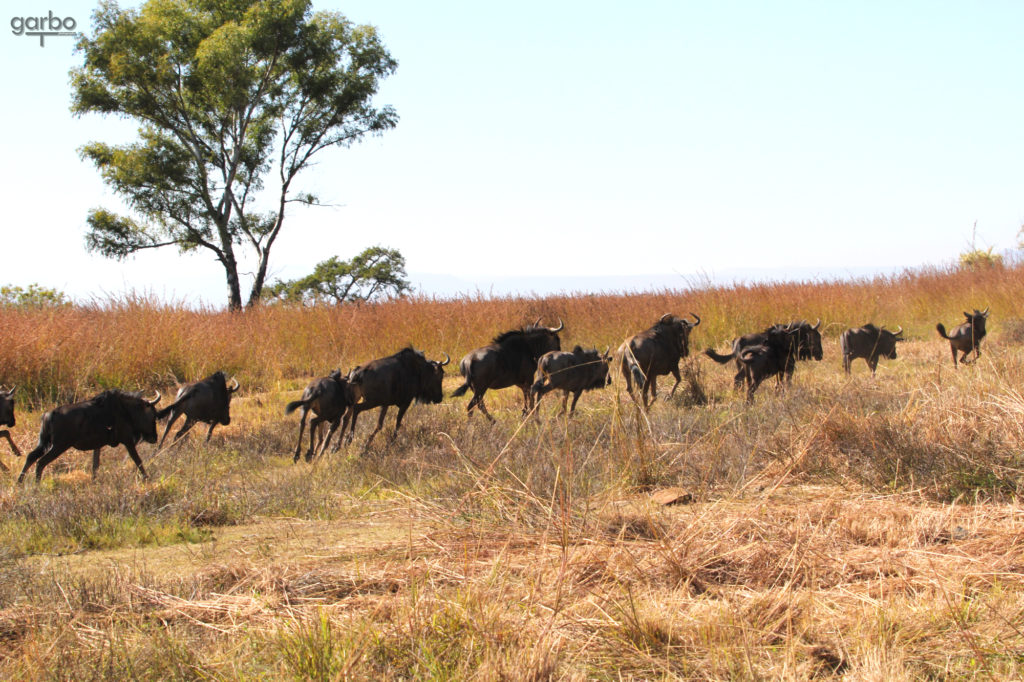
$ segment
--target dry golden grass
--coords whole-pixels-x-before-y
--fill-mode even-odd
[[[36,485],[0,491],[0,677],[24,679],[826,679],[1015,678],[1024,672],[1024,362],[1019,333],[1020,270],[978,274],[927,273],[854,284],[782,285],[646,295],[450,301],[404,301],[378,306],[304,310],[273,308],[235,315],[130,302],[87,310],[0,312],[0,325],[18,341],[0,352],[8,381],[31,385],[35,411],[20,413],[15,439],[27,451],[48,398],[85,395],[103,385],[166,386],[225,367],[244,382],[231,421],[206,444],[199,435],[161,453],[141,448],[153,481],[141,483],[121,450],[106,452],[98,481],[90,481],[86,453],[66,453]],[[750,406],[731,390],[732,372],[698,356],[683,364],[688,380],[673,399],[662,393],[648,415],[641,414],[617,386],[583,396],[574,420],[553,418],[558,399],[542,400],[538,418],[520,419],[517,390],[487,395],[496,425],[464,417],[465,399],[412,407],[396,441],[360,453],[373,415],[363,416],[356,443],[311,465],[291,463],[298,421],[281,411],[311,376],[387,353],[406,343],[457,357],[504,329],[542,316],[567,320],[563,344],[614,345],[668,310],[701,314],[694,350],[777,320],[819,316],[828,324],[824,363],[801,363],[787,391],[764,385]],[[867,320],[906,327],[912,339],[871,378],[862,362],[843,375],[835,334]],[[934,322],[954,323],[962,308],[992,307],[992,326],[979,363],[955,371]],[[652,504],[650,494],[670,485],[690,493],[689,505]],[[43,322],[66,340],[52,350]],[[449,372],[446,395],[460,382]]]

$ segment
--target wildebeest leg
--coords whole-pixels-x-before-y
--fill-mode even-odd
[[[206,439],[206,442],[209,442],[212,436],[212,433],[216,425],[216,421],[210,424],[210,425]]]
[[[756,376],[754,377],[748,377],[749,381],[748,385],[747,400],[748,403],[752,403],[754,394],[761,382],[761,378]]]
[[[657,379],[653,372],[648,378],[645,388],[645,408],[648,407],[656,401],[657,397]],[[649,402],[647,399],[647,390],[649,390]]]
[[[957,351],[956,347],[951,344],[951,346],[952,356],[955,368],[958,366],[957,355]]]
[[[353,439],[356,426],[356,420],[359,413],[355,405],[349,408],[346,414],[351,413],[351,421],[349,424],[349,429],[346,441],[347,443],[351,443]],[[345,429],[343,424],[342,430],[342,434],[344,434]]]
[[[392,434],[389,442],[395,440],[402,421],[404,415],[409,407],[411,403],[406,404],[398,406],[398,410],[394,432]]]
[[[308,462],[312,459],[314,452],[319,450],[319,446],[323,440],[320,427],[324,419],[316,415],[310,420],[309,427],[309,447],[304,459]],[[296,450],[295,461],[299,459],[299,448],[301,448],[301,431],[300,433],[300,443]]]
[[[326,434],[321,443],[317,451],[317,458],[319,458],[326,450],[333,436],[339,427],[341,420],[340,418],[329,423],[329,427]],[[311,460],[312,450],[307,458],[307,462]],[[341,440],[339,436],[339,444]]]
[[[162,448],[168,434],[173,424],[182,413],[176,410],[172,410],[169,416],[167,424],[164,432],[158,445],[158,449]]]
[[[530,389],[531,387],[529,383],[525,385],[521,385],[519,386],[523,393],[524,403],[523,414],[524,416],[528,414],[532,406],[532,394]]]
[[[874,377],[876,373],[876,370],[878,362],[878,358],[868,358],[866,360],[869,367],[871,371],[872,376]]]
[[[495,423],[495,419],[492,417],[487,409],[483,397],[482,393],[480,399],[478,402],[477,407],[481,413],[483,413],[491,423]]]
[[[25,463],[17,481],[20,485],[30,467],[37,462],[46,450],[48,446],[40,444],[29,453],[26,457]]]
[[[22,453],[18,447],[13,440],[8,430],[4,430],[0,431],[0,437],[4,437],[8,442],[12,450],[16,456],[21,457]],[[5,466],[4,469],[10,471]],[[0,466],[4,466],[1,463]]]
[[[578,391],[574,393],[573,400],[571,406],[570,413],[570,417],[575,411],[576,405],[578,400],[582,394],[582,391]],[[565,404],[563,400],[563,414],[565,410]],[[566,399],[568,396],[568,392],[566,392]]]
[[[747,383],[747,379],[746,374],[744,369],[739,369],[734,377],[734,390],[737,391],[741,390],[744,384]]]
[[[681,382],[681,377],[680,372],[678,366],[671,369],[671,373],[675,379],[675,382],[670,392],[670,399],[673,395],[678,386]]]
[[[195,424],[197,422],[190,417],[186,416],[186,420],[182,427],[176,434],[173,440],[172,444],[178,442]]]
[[[570,393],[568,390],[563,390],[563,398],[561,411],[559,412],[559,416],[560,416],[566,413],[567,407],[568,398]],[[575,407],[575,399],[573,402],[573,410]]]
[[[129,455],[137,467],[144,480],[148,480],[149,477],[143,466],[141,459],[138,454],[133,443],[129,442],[124,443]]]
[[[40,481],[42,472],[44,468],[67,450],[71,446],[66,446],[62,448],[51,447],[47,451],[35,460],[36,472],[35,477],[37,482]],[[28,461],[26,464],[26,470],[28,467]]]
[[[348,424],[349,418],[349,413],[350,412],[346,411],[343,416],[340,420],[341,426],[341,431],[339,435],[335,446],[333,452],[338,452],[342,444],[343,439],[342,437],[345,431]],[[338,420],[334,423],[337,424]]]
[[[842,358],[844,371],[847,375],[851,374],[852,359],[848,354],[844,354]]]
[[[300,420],[300,427],[297,444],[293,459],[293,462],[297,462],[300,457],[303,433],[306,426],[306,422],[308,414],[308,408],[303,405]],[[313,439],[316,428],[311,423],[310,430],[310,447],[309,451],[311,454],[313,447]]]
[[[97,448],[93,450],[92,459],[92,479],[95,480],[96,479],[99,466],[100,462],[100,452],[101,448]]]
[[[389,407],[388,405],[381,406],[377,425],[373,432],[371,433],[364,446],[364,451],[369,449],[369,447],[376,434],[381,430]]]

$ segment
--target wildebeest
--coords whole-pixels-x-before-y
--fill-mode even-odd
[[[797,360],[810,360],[821,361],[823,357],[823,351],[820,332],[821,320],[819,319],[813,326],[805,320],[791,322],[785,326],[787,330],[796,330]]]
[[[790,345],[787,351],[795,362],[786,362],[782,372],[775,375],[779,381],[791,382],[796,360],[822,360],[823,354],[820,331],[821,323],[820,319],[813,325],[806,321],[794,321],[787,324],[775,324],[762,332],[746,334],[734,339],[732,343],[732,353],[726,356],[706,351],[704,353],[722,365],[730,359],[734,359],[737,370],[734,380],[734,386],[738,391],[747,381],[748,371],[741,358],[743,349],[768,343],[768,335],[777,332],[788,332],[789,335],[785,337]]]
[[[102,447],[124,445],[143,478],[149,478],[136,450],[136,444],[142,440],[153,444],[157,441],[156,405],[161,399],[160,393],[152,400],[144,399],[140,393],[131,393],[118,390],[108,390],[86,401],[58,407],[44,414],[42,418],[38,445],[28,455],[18,479],[20,484],[32,465],[36,465],[36,481],[40,479],[44,468],[69,448],[93,451],[92,474],[94,479],[99,466],[99,455]]]
[[[349,442],[354,435],[358,414],[377,407],[381,407],[377,426],[366,442],[365,448],[368,448],[375,435],[381,430],[389,406],[394,405],[398,407],[395,428],[391,440],[395,438],[406,410],[414,400],[423,403],[440,403],[443,399],[442,385],[445,366],[451,361],[448,355],[444,362],[427,360],[422,352],[408,347],[391,356],[374,360],[353,370],[348,378],[352,402],[346,414],[349,424]]]
[[[16,424],[15,411],[14,413],[15,403],[13,396],[16,387],[13,387],[6,391],[0,388],[0,426],[9,427],[13,428]],[[22,453],[11,437],[9,430],[4,429],[0,431],[0,437],[6,438],[12,450],[16,456],[22,456]],[[4,471],[9,471],[8,467],[0,461],[0,468]]]
[[[347,376],[342,375],[339,368],[327,376],[313,380],[305,389],[300,400],[288,403],[285,409],[285,414],[290,414],[301,407],[301,414],[299,434],[293,461],[297,462],[301,451],[303,431],[306,425],[307,414],[311,411],[315,414],[310,423],[310,443],[305,458],[307,462],[312,460],[314,452],[314,444],[319,426],[326,421],[329,425],[326,437],[322,437],[316,450],[318,456],[326,450],[332,437],[344,418],[347,425],[347,411],[352,402]],[[339,436],[338,445],[342,442]]]
[[[516,386],[523,391],[525,415],[532,407],[531,387],[539,358],[547,352],[561,349],[558,333],[565,328],[560,318],[558,327],[552,328],[541,326],[539,317],[535,324],[519,329],[505,332],[494,338],[492,344],[470,351],[460,362],[460,372],[466,381],[452,393],[453,398],[464,395],[468,389],[473,389],[473,396],[466,408],[468,417],[475,406],[493,423],[493,418],[486,409],[484,395],[488,389],[498,389]]]
[[[572,352],[550,351],[542,356],[537,363],[536,380],[532,387],[535,404],[549,391],[559,389],[563,391],[563,402],[560,414],[565,414],[569,394],[573,393],[570,415],[574,413],[577,402],[583,391],[601,388],[610,383],[611,379],[608,371],[611,357],[607,349],[604,353],[599,353],[596,349],[584,350],[577,344]]]
[[[704,351],[706,355],[722,365],[732,359],[736,360],[739,366],[738,381],[747,384],[747,402],[752,401],[754,392],[765,379],[774,376],[781,382],[783,378],[791,376],[794,370],[797,355],[794,351],[798,329],[794,327],[777,325],[760,334],[760,342],[737,347],[735,343],[733,352],[727,355],[722,355],[709,348]]]
[[[184,414],[187,420],[176,434],[172,443],[176,443],[180,439],[198,422],[208,423],[209,427],[206,440],[209,441],[216,424],[230,425],[230,403],[232,395],[240,388],[237,379],[232,378],[234,388],[228,388],[226,375],[219,371],[203,380],[191,383],[180,388],[173,403],[159,411],[157,415],[158,420],[169,416],[164,433],[160,440],[161,448],[172,426],[179,416]]]
[[[840,343],[843,359],[843,368],[846,373],[850,375],[852,362],[855,358],[864,358],[874,377],[879,358],[897,359],[896,343],[906,340],[902,336],[902,326],[895,332],[888,331],[883,327],[879,328],[869,323],[861,327],[848,329],[841,334]]]
[[[986,334],[986,321],[989,314],[988,306],[983,312],[975,309],[973,314],[964,312],[967,321],[952,330],[951,334],[947,335],[944,325],[939,323],[935,326],[941,337],[949,340],[955,368],[957,364],[957,350],[962,353],[959,363],[968,364],[967,356],[973,350],[975,354],[975,362],[980,356],[980,343]]]
[[[672,374],[676,381],[670,392],[671,397],[681,381],[679,366],[680,359],[689,355],[689,334],[701,321],[697,314],[690,312],[696,322],[689,322],[670,313],[665,314],[650,328],[624,341],[617,351],[619,365],[626,382],[627,391],[634,400],[633,383],[637,384],[641,393],[643,406],[646,410],[656,398],[657,389],[656,382],[658,376]]]

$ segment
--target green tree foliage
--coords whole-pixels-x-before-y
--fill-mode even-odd
[[[293,182],[319,151],[331,147],[346,147],[370,134],[380,134],[396,126],[397,116],[392,107],[374,108],[370,104],[381,80],[394,72],[397,65],[371,26],[352,24],[337,12],[311,12],[309,0],[149,0],[139,9],[122,9],[112,0],[103,0],[93,15],[93,33],[78,41],[83,65],[71,71],[74,114],[110,114],[138,121],[138,140],[120,146],[95,141],[81,148],[82,156],[96,165],[106,183],[127,203],[132,215],[121,215],[100,207],[88,215],[87,249],[120,260],[145,249],[175,246],[183,252],[208,249],[225,270],[230,308],[242,307],[239,258],[249,256],[256,262],[248,304],[257,303],[263,293],[271,249],[283,226],[286,206],[291,203],[317,204],[316,196],[293,192]]]
[[[0,306],[29,307],[37,308],[42,307],[62,307],[72,305],[64,293],[54,289],[46,288],[36,284],[31,284],[26,288],[14,285],[7,285],[0,287]]]
[[[355,302],[402,296],[411,293],[412,289],[406,275],[404,257],[396,250],[375,246],[366,249],[350,261],[339,260],[336,256],[318,263],[311,274],[303,278],[290,281],[278,281],[268,287],[267,295],[281,301],[302,304]]]
[[[1000,267],[1003,265],[1003,259],[1001,255],[993,252],[993,246],[986,249],[975,248],[964,252],[960,254],[959,259],[960,268],[972,271],[977,271]]]

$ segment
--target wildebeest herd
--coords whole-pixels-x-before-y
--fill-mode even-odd
[[[483,400],[487,390],[518,386],[523,394],[523,415],[529,414],[548,391],[563,391],[562,414],[572,393],[571,415],[582,393],[611,384],[613,365],[617,368],[633,401],[647,410],[656,398],[658,377],[671,374],[675,380],[670,397],[682,381],[678,363],[689,354],[690,334],[702,320],[692,312],[692,321],[667,313],[651,327],[625,340],[614,354],[575,346],[571,352],[561,351],[559,334],[565,327],[560,319],[557,327],[545,327],[539,322],[499,334],[490,344],[469,352],[458,365],[464,381],[451,395],[455,398],[473,390],[465,411],[470,417],[475,407],[493,422]],[[38,482],[45,467],[70,448],[93,451],[92,474],[95,478],[102,448],[123,445],[143,477],[148,477],[135,446],[140,442],[157,443],[157,421],[168,419],[158,447],[162,447],[173,424],[183,414],[186,420],[171,442],[176,443],[197,423],[208,423],[207,441],[217,424],[230,424],[230,400],[241,384],[218,371],[206,379],[182,386],[172,403],[159,411],[160,392],[152,399],[136,393],[109,389],[86,401],[60,406],[42,415],[38,444],[27,456],[18,480],[20,484],[33,464]],[[411,348],[356,366],[346,376],[338,369],[309,383],[299,400],[286,404],[286,414],[302,409],[294,461],[299,461],[308,413],[312,412],[306,462],[325,451],[339,427],[335,449],[352,440],[359,413],[380,407],[377,425],[366,441],[366,449],[381,429],[390,406],[398,409],[392,440],[396,436],[406,411],[413,402],[441,403],[444,368],[451,360],[428,360],[422,352]],[[738,370],[733,380],[737,391],[745,386],[748,403],[761,383],[774,376],[780,385],[790,383],[798,361],[823,358],[819,319],[814,325],[802,320],[778,325],[734,339],[728,355],[707,348],[704,353],[720,365],[732,360]],[[896,359],[896,344],[904,340],[901,326],[895,333],[869,324],[842,332],[840,339],[843,367],[850,374],[853,359],[863,358],[874,375],[880,358]],[[989,308],[964,314],[967,321],[947,333],[941,322],[935,327],[940,336],[950,342],[954,365],[967,364],[971,351],[978,360]],[[15,388],[0,391],[0,426],[14,428]],[[17,456],[22,455],[7,429],[0,430]]]

